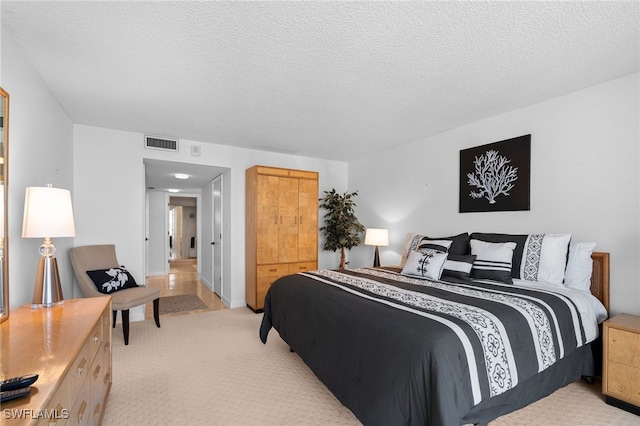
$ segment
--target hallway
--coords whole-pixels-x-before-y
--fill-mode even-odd
[[[195,294],[209,307],[206,309],[202,309],[172,313],[163,315],[164,316],[172,316],[228,309],[222,302],[220,298],[198,279],[196,259],[182,259],[170,261],[170,270],[168,275],[160,276],[152,276],[146,278],[146,286],[154,288],[159,288],[161,297],[178,295]],[[153,309],[152,302],[146,304],[145,319],[153,319]]]

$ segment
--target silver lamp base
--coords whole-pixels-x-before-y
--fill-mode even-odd
[[[39,260],[35,283],[34,291],[31,308],[49,308],[63,303],[63,296],[60,281],[56,258],[47,256],[43,257]]]

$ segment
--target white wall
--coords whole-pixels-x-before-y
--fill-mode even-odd
[[[25,189],[29,186],[44,186],[49,182],[55,187],[68,189],[74,192],[73,171],[73,125],[69,118],[6,31],[2,29],[1,51],[2,63],[2,87],[10,94],[9,129],[9,176],[8,180],[9,262],[10,309],[31,302],[39,253],[40,239],[21,239]],[[64,298],[74,297],[73,275],[67,253],[68,249],[73,246],[73,238],[59,238],[54,240]]]
[[[167,230],[167,220],[166,216],[167,206],[167,197],[164,192],[156,191],[148,191],[147,195],[149,199],[149,208],[148,215],[149,219],[148,252],[147,252],[149,268],[147,275],[151,276],[158,275],[164,275],[166,271],[167,256],[165,250]]]
[[[611,252],[611,313],[626,312],[640,314],[640,261],[639,210],[640,189],[639,166],[640,162],[639,143],[639,74],[635,73],[600,85],[458,128],[402,147],[349,163],[349,188],[360,191],[357,213],[362,223],[369,227],[388,227],[390,231],[390,247],[381,249],[381,262],[389,264],[399,262],[402,243],[407,232],[414,231],[437,237],[468,231],[518,233],[572,233],[574,241],[596,241],[596,250]],[[531,133],[531,210],[526,212],[458,213],[459,171],[459,150],[519,136]],[[351,251],[352,266],[369,265],[373,256],[373,248],[361,246]]]
[[[145,196],[143,158],[209,165],[230,168],[224,180],[224,214],[228,221],[229,230],[224,230],[225,239],[223,292],[231,307],[244,306],[244,203],[245,169],[257,164],[318,171],[320,175],[320,192],[334,188],[343,192],[347,187],[347,164],[343,162],[329,161],[185,140],[180,140],[180,153],[143,149],[143,134],[79,125],[74,125],[74,177],[76,182],[74,194],[77,233],[76,244],[95,244],[109,241],[117,245],[119,262],[126,263],[135,276],[142,276],[144,269],[144,200]],[[319,267],[335,267],[338,263],[335,253],[320,252]],[[200,145],[202,155],[195,157],[190,155],[191,145]]]

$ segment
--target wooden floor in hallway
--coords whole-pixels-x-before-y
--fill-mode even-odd
[[[158,276],[151,276],[146,278],[146,286],[154,288],[159,288],[161,297],[178,295],[195,294],[207,305],[208,309],[202,309],[165,314],[167,316],[184,315],[212,311],[217,310],[228,309],[222,302],[219,296],[217,295],[198,279],[196,259],[181,259],[170,261],[170,269],[168,275]],[[153,319],[153,309],[152,302],[146,304],[146,311],[145,315],[146,319]]]

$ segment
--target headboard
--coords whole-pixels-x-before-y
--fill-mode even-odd
[[[608,312],[609,312],[610,268],[609,257],[609,253],[605,252],[592,252],[593,267],[590,290],[592,294],[601,301]]]

